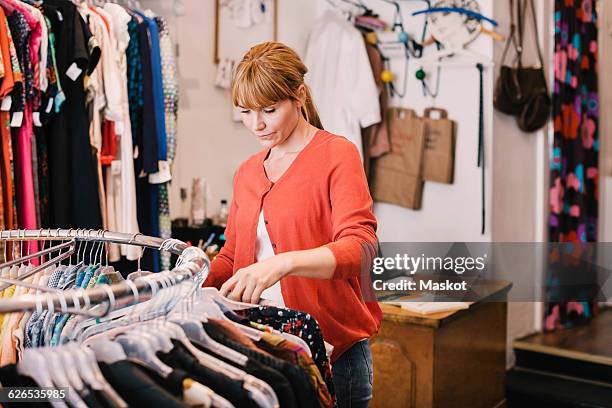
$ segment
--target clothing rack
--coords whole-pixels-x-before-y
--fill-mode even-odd
[[[175,254],[180,255],[188,245],[180,240],[158,238],[144,235],[139,233],[133,234],[122,233],[91,229],[40,229],[38,230],[8,230],[0,232],[0,240],[18,241],[37,240],[68,240],[75,239],[78,241],[101,241],[111,243],[137,245],[143,247],[155,249],[162,249]],[[162,248],[163,242],[167,242],[166,246]]]
[[[169,284],[176,285],[182,282],[195,279],[204,281],[210,269],[210,263],[205,253],[197,247],[190,247],[182,241],[171,239],[165,240],[140,234],[128,234],[97,230],[51,229],[19,230],[1,231],[0,240],[22,241],[33,240],[61,240],[94,241],[134,245],[168,251],[180,255],[175,268],[170,271],[157,273],[134,281],[126,281],[110,285],[82,290],[69,290],[62,292],[31,295],[29,294],[15,298],[0,300],[0,313],[7,313],[25,311],[30,311],[43,308],[52,307],[56,310],[63,310],[74,307],[78,309],[83,305],[99,304],[105,301],[110,301],[109,306],[104,314],[109,313],[116,300],[130,296],[146,299],[143,295],[154,294],[161,288]]]

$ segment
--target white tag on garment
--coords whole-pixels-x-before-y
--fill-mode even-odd
[[[56,11],[58,16],[59,21],[63,21],[63,17],[62,13],[58,10]]]
[[[0,107],[1,112],[2,111],[10,111],[10,110],[12,103],[12,97],[9,95],[2,100]]]
[[[51,110],[53,106],[53,98],[50,98],[48,102],[47,106],[45,110],[46,113],[50,113]]]
[[[24,113],[22,112],[14,112],[11,121],[10,126],[13,127],[21,127],[23,121]]]
[[[122,135],[124,131],[124,128],[123,121],[119,120],[121,121],[117,121],[113,124],[115,124],[114,128],[117,136]]]
[[[66,74],[72,81],[76,81],[79,76],[82,72],[82,69],[78,67],[76,63],[74,61],[67,70]]]
[[[111,174],[114,175],[120,175],[121,173],[121,161],[119,160],[113,160],[111,163]]]
[[[167,161],[158,161],[158,172],[150,174],[149,173],[148,180],[150,184],[161,184],[170,181],[172,177],[171,176],[169,162]]]
[[[42,127],[42,123],[40,119],[40,112],[33,112],[33,124],[37,127]]]

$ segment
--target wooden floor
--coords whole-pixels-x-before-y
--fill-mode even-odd
[[[542,353],[578,360],[612,366],[612,308],[604,309],[589,325],[548,333],[536,334],[514,341],[515,349]]]

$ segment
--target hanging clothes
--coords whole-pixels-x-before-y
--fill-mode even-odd
[[[136,234],[142,232],[169,239],[171,230],[169,211],[168,184],[176,147],[177,85],[174,48],[167,22],[161,17],[109,3],[100,8],[87,3],[76,4],[68,0],[50,0],[36,6],[17,0],[0,0],[0,185],[0,227],[34,229],[60,227],[113,229]],[[118,261],[123,256],[132,261],[140,257],[141,249],[126,245],[110,245],[110,261]],[[159,254],[147,253],[142,266],[153,271],[169,268],[169,257],[165,256],[161,265]]]
[[[324,128],[330,132],[346,137],[356,145],[363,160],[363,147],[361,129],[381,122],[381,112],[379,102],[379,91],[375,82],[362,35],[355,27],[336,13],[328,10],[321,20],[317,22],[310,35],[306,50],[305,63],[309,70],[305,78],[307,84],[311,87],[313,100],[318,110]],[[352,67],[348,71],[345,67]]]
[[[176,134],[178,103],[178,88],[176,78],[176,64],[174,56],[174,49],[166,20],[161,17],[156,17],[155,20],[158,26],[160,35],[160,47],[162,78],[164,101],[165,125],[167,149],[166,152],[166,164],[169,172],[175,156],[176,148]],[[169,206],[169,181],[159,184],[159,220],[160,238],[169,239],[172,233]],[[166,252],[161,254],[161,266],[162,270],[169,270],[170,266],[170,254]]]
[[[553,99],[554,133],[551,167],[549,242],[597,242],[598,204],[599,107],[597,62],[598,46],[598,37],[596,4],[595,0],[569,1],[556,0],[555,5],[555,61]],[[550,330],[561,327],[568,327],[588,321],[592,316],[597,303],[580,297],[576,292],[576,300],[564,303],[550,302],[546,306],[545,329]],[[557,281],[563,287],[563,277],[550,276],[548,280],[553,287]]]
[[[55,55],[58,75],[65,98],[58,111],[44,127],[49,141],[49,167],[52,215],[51,224],[56,225],[90,228],[101,228],[102,224],[97,177],[97,160],[91,147],[89,133],[89,123],[85,100],[84,75],[90,75],[98,64],[100,51],[89,29],[73,3],[65,0],[50,0],[43,3],[43,9],[50,20],[55,38]]]
[[[176,304],[166,310],[167,305],[159,305],[168,315],[164,322],[147,323],[148,317],[142,316],[143,321],[107,337],[107,331],[116,325],[98,321],[92,326],[90,317],[52,311],[46,307],[0,314],[0,383],[4,386],[42,386],[37,381],[52,374],[55,387],[62,382],[62,377],[79,378],[84,386],[71,388],[71,393],[61,401],[70,405],[86,407],[137,405],[162,401],[165,405],[180,407],[190,406],[251,407],[275,406],[305,408],[316,406],[330,408],[335,405],[334,392],[327,387],[325,369],[321,370],[319,361],[329,366],[324,350],[322,333],[316,320],[307,314],[289,309],[254,309],[241,312],[246,316],[239,317],[230,308],[224,315],[216,302],[199,292],[182,304]],[[55,264],[26,279],[27,283],[62,291],[97,287],[111,283],[123,284],[124,280],[120,272],[86,260],[74,264],[67,259],[68,265]],[[41,374],[32,379],[20,365],[34,350],[40,356],[50,352],[62,358],[42,358],[37,370]],[[16,278],[31,270],[29,261],[9,268],[0,265],[0,275]],[[35,288],[10,286],[2,300],[43,293]],[[212,315],[202,320],[195,319],[195,314],[180,312],[188,304],[207,307]],[[96,360],[90,360],[86,366],[76,357],[81,351],[85,346]],[[115,343],[112,356],[95,345],[98,340]],[[117,304],[132,304],[124,293],[116,296]],[[84,370],[94,375],[93,366],[97,373],[95,390]],[[149,304],[165,303],[164,295],[160,293]],[[125,340],[139,343],[138,350],[126,345]],[[192,282],[196,293],[200,287],[199,278]],[[46,365],[48,361],[54,361],[53,371]],[[276,331],[272,327],[281,327],[284,333]]]

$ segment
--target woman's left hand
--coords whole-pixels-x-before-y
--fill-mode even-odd
[[[259,302],[262,292],[273,285],[290,272],[290,256],[287,252],[275,256],[264,261],[255,263],[247,267],[239,269],[234,275],[223,284],[220,291],[222,295],[231,299],[255,304]]]

